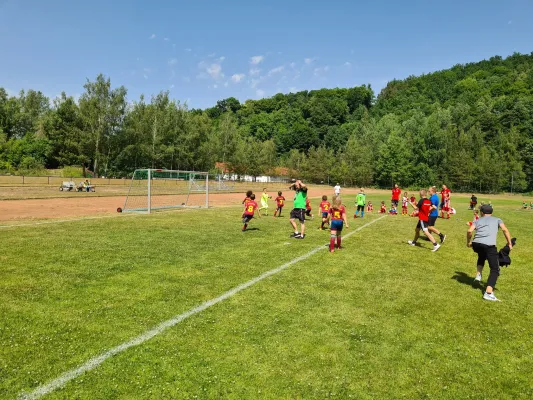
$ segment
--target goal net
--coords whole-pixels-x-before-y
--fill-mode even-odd
[[[145,212],[149,213],[153,210],[169,209],[176,208],[207,208],[209,205],[209,178],[207,172],[182,171],[176,170],[146,169],[138,169],[134,172],[122,212]]]

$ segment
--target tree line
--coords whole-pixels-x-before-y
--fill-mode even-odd
[[[516,54],[505,59],[497,56],[481,62],[455,66],[449,69],[403,80],[392,80],[376,97],[370,85],[348,88],[325,89],[277,95],[270,98],[240,102],[234,97],[218,101],[215,106],[204,110],[188,108],[186,104],[171,99],[167,91],[129,103],[126,87],[112,87],[110,78],[99,74],[94,81],[86,80],[83,93],[77,101],[64,93],[51,101],[40,92],[31,90],[10,96],[0,87],[0,173],[17,173],[69,166],[85,166],[98,176],[129,177],[136,168],[158,168],[213,171],[216,163],[220,162],[239,175],[275,174],[277,167],[287,167],[291,174],[313,182],[340,182],[345,185],[389,187],[395,182],[404,187],[424,186],[443,181],[456,190],[483,192],[533,190],[533,55]]]

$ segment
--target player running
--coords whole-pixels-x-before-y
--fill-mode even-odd
[[[242,229],[243,232],[247,230],[248,224],[254,216],[256,211],[257,211],[258,216],[261,217],[261,215],[259,211],[258,210],[258,205],[255,201],[255,194],[251,194],[250,197],[249,201],[245,203],[245,206],[244,211],[242,216],[244,225]]]
[[[268,200],[272,198],[267,192],[267,188],[263,188],[263,192],[261,196],[261,208],[259,208],[259,212],[264,209],[265,210],[266,210],[264,215],[267,216],[268,214]]]
[[[329,218],[330,214],[331,204],[328,200],[327,202],[327,196],[323,194],[322,199],[322,200],[319,206],[322,218],[322,222],[320,228],[318,229],[322,230],[324,229],[324,225],[327,223],[329,227]]]
[[[251,190],[249,190],[246,192],[246,196],[242,202],[243,206],[246,202],[250,201],[250,198],[253,193]]]
[[[278,191],[278,195],[275,200],[277,205],[277,208],[275,212],[273,217],[276,218],[276,214],[279,212],[278,216],[281,217],[282,210],[286,199],[285,198],[282,194],[282,192],[280,191]]]
[[[360,188],[360,191],[356,197],[355,203],[357,207],[356,212],[355,210],[354,218],[358,218],[359,211],[361,211],[361,218],[365,217],[364,216],[366,201],[366,193],[364,192],[364,188]]]
[[[435,186],[431,186],[429,189],[430,197],[430,201],[432,205],[432,208],[429,215],[428,223],[429,227],[429,231],[438,235],[440,239],[441,244],[446,240],[446,236],[434,227],[438,218],[439,199],[437,194],[437,190]]]
[[[311,214],[312,209],[309,198],[306,198],[306,208],[305,215],[310,217],[312,220],[313,218],[312,212]]]
[[[341,235],[344,223],[346,224],[346,228],[349,228],[348,223],[346,216],[346,210],[342,203],[340,196],[335,196],[332,200],[333,204],[330,210],[331,218],[331,223],[330,244],[329,248],[331,253],[334,253],[335,245],[335,238],[337,242],[337,249],[341,249]]]
[[[417,241],[420,235],[420,230],[422,230],[425,236],[430,240],[433,245],[433,249],[432,252],[436,252],[440,247],[441,245],[437,243],[433,236],[429,231],[429,226],[428,222],[429,218],[429,214],[434,207],[431,202],[427,197],[427,192],[423,188],[420,192],[420,199],[418,204],[412,203],[411,205],[416,209],[418,209],[418,214],[419,220],[415,230],[415,235],[413,241],[409,240],[408,243],[411,246],[417,246]]]

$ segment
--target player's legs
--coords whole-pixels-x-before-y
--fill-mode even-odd
[[[496,284],[500,271],[498,252],[496,246],[486,246],[486,255],[488,262],[490,270],[489,276],[487,282],[486,293],[491,294]]]
[[[435,228],[435,224],[437,219],[437,216],[434,217],[430,216],[429,219],[428,223],[429,227],[429,231],[430,233],[434,233],[439,236],[441,243],[443,243],[446,237],[445,235]]]

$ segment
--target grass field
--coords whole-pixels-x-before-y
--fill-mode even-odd
[[[330,234],[317,230],[319,218],[309,222],[306,240],[289,239],[288,204],[284,218],[253,219],[248,232],[241,233],[240,208],[180,211],[70,223],[11,228],[0,231],[3,250],[0,255],[0,398],[12,399],[43,385],[113,347],[124,343],[161,323],[320,246],[324,249],[166,330],[146,342],[118,354],[47,395],[45,399],[216,398],[247,399],[251,398],[460,399],[470,398],[533,399],[533,331],[531,222],[533,211],[521,211],[517,199],[493,201],[496,215],[501,217],[518,241],[512,253],[513,266],[503,269],[496,292],[502,303],[483,302],[481,288],[473,285],[476,257],[465,245],[466,222],[471,218],[466,197],[454,203],[460,213],[450,220],[438,220],[437,227],[449,236],[440,251],[431,254],[429,241],[416,248],[409,247],[416,219],[390,215],[364,228],[344,241],[344,249],[331,254],[325,248]],[[351,221],[348,233],[380,217],[375,214]],[[383,198],[369,196],[376,206]],[[346,197],[344,203],[353,205],[353,197]]]

